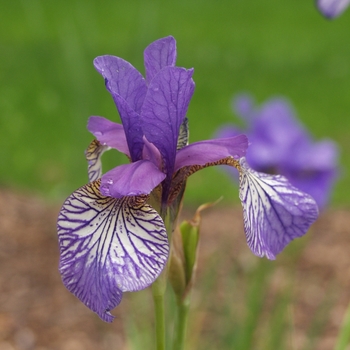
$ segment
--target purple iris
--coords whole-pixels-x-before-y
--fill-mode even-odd
[[[337,164],[338,152],[335,143],[329,140],[314,142],[308,133],[296,119],[292,108],[285,100],[278,98],[269,100],[259,108],[255,108],[252,98],[247,95],[240,95],[235,100],[234,106],[236,113],[246,121],[247,125],[245,132],[249,136],[250,145],[246,157],[249,164],[256,171],[275,174],[281,174],[288,178],[292,185],[309,194],[315,199],[319,207],[323,208],[327,203],[334,183],[337,177]],[[230,125],[226,125],[217,132],[220,137],[227,137],[239,134],[243,131]]]
[[[204,141],[188,145],[187,109],[194,90],[193,71],[175,66],[176,54],[176,44],[173,37],[167,37],[156,41],[147,47],[144,54],[146,73],[146,79],[129,63],[119,57],[109,56],[97,57],[94,61],[95,68],[104,77],[107,89],[113,97],[122,121],[122,125],[100,117],[91,117],[87,127],[96,137],[85,154],[89,164],[88,170],[90,183],[74,192],[64,203],[58,219],[58,229],[60,248],[60,270],[65,286],[105,321],[112,321],[113,317],[109,311],[120,303],[123,292],[143,289],[153,283],[165,266],[169,251],[168,237],[163,220],[169,208],[178,210],[187,177],[201,168],[230,157],[236,159],[244,156],[248,143],[245,135],[224,139]],[[103,152],[112,147],[127,155],[131,162],[117,167],[102,175],[100,158]],[[157,211],[148,202],[157,207]]]
[[[316,0],[316,5],[319,11],[326,17],[330,19],[334,18],[340,15],[348,6],[350,4],[350,0]]]
[[[239,170],[241,180],[240,197],[242,201],[244,216],[244,225],[248,243],[254,254],[272,259],[293,239],[304,234],[318,215],[317,206],[311,197],[295,189],[282,177],[259,174],[248,167],[244,157],[248,144],[247,136],[242,135],[204,141],[188,144],[188,127],[186,112],[194,90],[193,70],[175,66],[176,56],[176,40],[171,36],[157,40],[149,45],[144,52],[146,79],[129,63],[119,57],[109,56],[97,57],[94,61],[95,68],[104,77],[107,90],[111,93],[123,124],[115,123],[101,117],[90,117],[87,128],[96,137],[85,152],[88,163],[89,183],[72,193],[65,201],[58,217],[58,232],[60,248],[60,271],[65,286],[85,304],[105,321],[111,322],[113,317],[110,311],[121,302],[123,292],[141,290],[153,283],[165,267],[169,253],[168,237],[173,232],[167,232],[164,220],[175,224],[183,195],[187,178],[197,171],[209,166],[224,165],[232,166]],[[128,156],[130,162],[102,174],[101,159],[103,152],[113,148]]]

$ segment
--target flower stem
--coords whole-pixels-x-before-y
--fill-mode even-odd
[[[155,321],[156,343],[156,350],[165,350],[165,314],[164,299],[166,287],[167,277],[166,268],[152,285],[152,290],[154,303],[155,315]]]
[[[175,330],[173,346],[173,350],[183,350],[185,345],[185,341],[188,321],[189,309],[190,303],[185,299],[186,300],[182,300],[178,301],[177,306],[177,318],[175,326]]]

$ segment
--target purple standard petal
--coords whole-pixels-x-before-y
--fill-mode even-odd
[[[96,116],[89,117],[87,129],[93,134],[102,145],[106,145],[110,147],[114,148],[130,157],[130,154],[123,126],[120,124],[112,122],[105,118]]]
[[[162,38],[152,43],[145,49],[144,54],[144,60],[146,72],[146,79],[149,84],[153,78],[159,71],[165,67],[170,66],[174,67],[175,65],[177,52],[176,51],[176,40],[171,36],[167,36],[169,37]]]
[[[129,198],[116,199],[102,196],[98,189],[99,181],[89,184],[74,192],[64,203],[58,218],[58,233],[60,249],[60,261],[59,268],[63,282],[69,291],[79,298],[85,305],[98,314],[101,319],[107,322],[112,322],[114,317],[110,311],[121,302],[123,292],[141,290],[152,284],[159,275],[166,264],[169,251],[167,236],[163,221],[156,211],[147,204],[135,206],[135,199]]]
[[[185,166],[198,165],[206,165],[204,164],[215,162],[228,157],[232,157],[236,159],[240,158],[244,156],[248,146],[248,139],[244,134],[230,138],[218,139],[196,142],[185,147],[177,152],[175,167],[174,172]]]
[[[106,55],[95,58],[94,65],[97,70],[104,78],[107,89],[111,94],[117,107],[119,113],[123,124],[132,160],[135,161],[141,159],[141,155],[143,146],[142,139],[142,131],[140,123],[140,112],[147,90],[146,81],[138,71],[128,62],[118,57]]]
[[[340,15],[347,7],[350,3],[350,0],[316,0],[316,5],[320,12],[326,17],[330,19],[334,18]]]
[[[194,83],[192,79],[193,70],[187,70],[183,68],[173,67],[166,67],[155,76],[150,84],[142,109],[142,124],[144,133],[148,141],[154,144],[159,150],[163,158],[166,174],[170,180],[173,173],[180,127],[185,117],[190,100],[194,91]]]
[[[107,196],[111,196],[115,198],[120,198],[126,196],[136,196],[144,194],[148,194],[165,179],[165,174],[159,170],[153,162],[146,160],[142,160],[133,163],[121,165],[109,171],[101,177],[101,193]]]
[[[277,254],[281,252],[290,241],[305,234],[318,215],[318,210],[317,205],[312,197],[300,191],[291,185],[285,177],[281,176],[275,176],[259,173],[249,168],[244,158],[242,158],[238,169],[240,172],[240,198],[243,207],[244,221],[244,226],[248,245],[255,255],[262,257],[265,256],[269,259],[274,259]]]

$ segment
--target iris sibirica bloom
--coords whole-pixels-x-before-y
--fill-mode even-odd
[[[326,17],[330,19],[337,17],[349,6],[350,2],[350,0],[316,0],[316,5],[319,11]]]
[[[281,174],[288,178],[292,185],[309,194],[315,199],[319,207],[323,208],[327,204],[330,193],[337,176],[337,164],[338,152],[335,143],[329,140],[314,142],[308,133],[297,120],[291,107],[284,99],[278,98],[272,99],[263,104],[260,108],[255,108],[253,99],[248,95],[239,95],[234,102],[234,108],[237,114],[246,122],[247,126],[244,132],[249,136],[250,145],[246,157],[249,164],[254,170],[274,174]],[[218,137],[226,137],[241,134],[241,130],[231,125],[227,125],[221,128],[218,133]]]
[[[94,59],[94,66],[103,77],[107,88],[114,100],[123,124],[118,124],[101,117],[89,117],[88,130],[96,137],[87,150],[89,183],[72,193],[65,201],[58,218],[58,230],[60,249],[60,271],[65,286],[84,303],[104,320],[110,323],[113,319],[110,310],[120,303],[123,292],[141,290],[153,283],[165,267],[169,253],[169,241],[179,210],[187,178],[195,172],[208,166],[224,164],[236,167],[241,175],[241,186],[240,195],[244,211],[244,224],[249,246],[255,254],[273,259],[291,240],[304,234],[318,215],[317,206],[311,197],[295,189],[282,177],[259,174],[248,167],[244,157],[248,144],[247,136],[243,135],[188,144],[187,109],[194,90],[193,70],[175,66],[176,56],[176,44],[174,38],[169,36],[158,40],[149,45],[144,52],[146,74],[145,78],[129,63],[119,57],[101,56]],[[126,155],[130,162],[116,167],[103,175],[101,168],[101,154],[112,147]]]

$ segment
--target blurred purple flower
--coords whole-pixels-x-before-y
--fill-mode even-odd
[[[186,112],[194,90],[193,71],[175,66],[176,54],[175,38],[167,37],[151,43],[144,52],[146,79],[129,63],[118,57],[110,56],[97,57],[94,61],[95,68],[104,78],[107,89],[113,97],[122,121],[122,125],[100,117],[90,117],[88,128],[96,137],[87,150],[89,183],[71,194],[64,203],[58,218],[58,230],[60,249],[60,270],[65,286],[84,303],[105,321],[110,322],[114,319],[109,311],[120,303],[123,291],[137,291],[145,288],[154,282],[166,264],[169,252],[168,238],[163,220],[168,214],[173,222],[177,215],[188,176],[205,167],[244,156],[248,143],[245,135],[222,139],[203,141],[188,145],[188,132]],[[131,162],[114,168],[102,176],[101,161],[102,152],[114,148],[127,155]],[[157,210],[147,203],[148,199]]]
[[[249,164],[256,171],[274,174],[281,174],[287,177],[293,186],[311,195],[316,201],[322,209],[327,203],[334,183],[337,177],[337,164],[338,152],[336,144],[328,139],[314,143],[307,132],[297,120],[291,107],[284,99],[278,98],[269,100],[259,108],[255,108],[252,98],[247,95],[239,95],[234,102],[234,108],[237,114],[248,124],[244,131],[248,136],[250,144],[246,157]],[[218,131],[218,137],[227,137],[242,133],[243,131],[231,125],[226,125]]]
[[[350,0],[316,0],[316,6],[321,13],[326,17],[330,19],[337,17],[347,8],[350,3]]]

